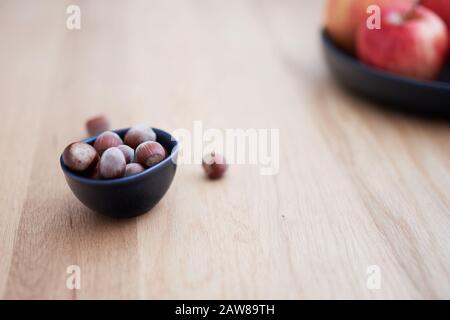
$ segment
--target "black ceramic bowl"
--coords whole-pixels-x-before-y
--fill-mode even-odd
[[[171,184],[176,171],[176,161],[178,153],[178,143],[170,134],[162,130],[154,129],[157,137],[157,141],[165,148],[169,155],[166,159],[154,166],[136,175],[116,179],[106,180],[95,180],[80,175],[70,170],[62,161],[62,155],[60,158],[61,167],[65,175],[66,180],[70,188],[78,199],[87,207],[101,214],[117,218],[128,218],[137,216],[146,213],[151,209],[159,202],[166,192]],[[128,128],[113,131],[123,138]],[[84,140],[85,143],[93,144],[97,136]]]
[[[351,91],[383,105],[405,111],[412,111],[416,113],[434,116],[439,116],[450,117],[450,64],[445,68],[437,81],[423,81],[405,77],[374,68],[362,63],[355,57],[348,54],[337,46],[330,38],[326,31],[322,31],[322,38],[323,46],[326,61],[332,74],[338,82]]]

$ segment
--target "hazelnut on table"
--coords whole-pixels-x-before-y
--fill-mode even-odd
[[[89,135],[92,136],[97,135],[110,129],[110,125],[109,121],[105,115],[99,115],[97,116],[89,119],[86,123],[86,128],[88,132]]]
[[[208,154],[203,157],[202,165],[205,172],[208,178],[213,179],[218,179],[222,177],[225,173],[227,169],[227,165],[223,156],[214,152]]]

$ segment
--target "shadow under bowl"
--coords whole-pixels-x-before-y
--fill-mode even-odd
[[[129,218],[141,215],[149,211],[160,201],[167,191],[171,184],[175,175],[177,166],[176,161],[178,153],[178,143],[173,136],[162,130],[153,128],[157,137],[157,141],[165,148],[169,155],[166,159],[152,167],[138,174],[132,176],[115,179],[105,180],[98,180],[86,177],[72,171],[63,163],[62,156],[60,158],[60,163],[67,182],[70,188],[75,195],[85,206],[94,211],[104,215],[116,218]],[[129,128],[114,130],[122,139]],[[81,141],[92,145],[97,137],[95,136]]]

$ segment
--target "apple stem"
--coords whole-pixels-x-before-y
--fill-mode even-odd
[[[412,18],[418,6],[421,4],[422,0],[414,0],[411,7],[406,13],[404,16],[404,20],[408,20],[408,19]]]

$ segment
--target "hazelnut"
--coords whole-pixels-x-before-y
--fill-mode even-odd
[[[222,177],[226,171],[227,169],[227,165],[223,156],[214,152],[212,152],[204,157],[202,163],[203,168],[209,179],[218,179]]]
[[[106,131],[104,132],[98,136],[94,144],[94,148],[96,149],[100,156],[102,155],[105,150],[112,147],[116,147],[123,144],[123,142],[119,135],[114,132],[110,131]]]
[[[126,168],[124,176],[131,176],[139,173],[145,170],[145,169],[141,164],[137,163],[130,163],[126,165]]]
[[[99,166],[100,172],[101,177],[108,179],[121,177],[124,175],[126,166],[125,156],[119,148],[115,147],[111,147],[104,152],[101,157]]]
[[[166,156],[166,152],[164,148],[157,142],[152,141],[148,141],[141,144],[137,147],[135,155],[137,164],[138,163],[144,166],[150,167],[162,161]]]
[[[125,157],[127,165],[128,164],[132,162],[133,162],[134,158],[134,149],[126,145],[119,145],[118,147],[123,153]]]
[[[75,171],[81,172],[86,171],[90,169],[95,167],[99,159],[97,152],[91,145],[85,143],[79,142],[75,142],[66,147],[63,153],[63,161],[66,166]]]
[[[98,161],[96,166],[91,170],[87,172],[87,176],[92,179],[97,179],[95,180],[101,179],[100,170],[100,161]]]
[[[136,126],[129,129],[125,135],[124,140],[126,145],[130,146],[131,148],[135,149],[141,144],[144,142],[149,141],[156,141],[156,134],[153,130],[153,129],[142,125],[140,126]]]
[[[97,135],[105,131],[109,131],[110,125],[109,121],[105,115],[99,115],[97,116],[89,119],[86,123],[86,128],[88,132],[89,135],[92,136]]]

